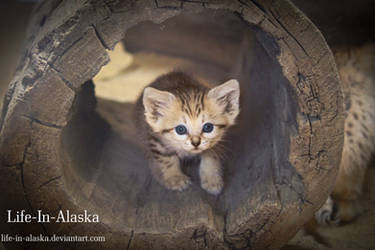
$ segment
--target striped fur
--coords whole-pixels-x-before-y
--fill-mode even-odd
[[[324,205],[315,215],[319,224],[331,224],[335,225],[339,222],[349,222],[356,218],[361,212],[361,207],[359,203],[359,199],[362,194],[362,190],[366,175],[366,171],[375,151],[375,63],[375,44],[371,43],[362,47],[354,48],[346,48],[336,49],[335,57],[339,72],[344,89],[344,93],[346,114],[344,145],[341,162],[338,175],[333,192]]]
[[[226,130],[235,123],[235,120],[239,113],[239,83],[235,80],[231,80],[211,90],[193,78],[181,72],[172,72],[158,78],[145,89],[142,96],[138,100],[136,112],[138,123],[138,127],[146,142],[149,154],[151,170],[158,181],[168,189],[181,191],[188,187],[190,180],[180,169],[180,160],[186,157],[201,156],[200,171],[201,185],[208,193],[219,194],[223,187],[219,153],[215,150],[225,134]],[[187,129],[187,134],[179,135],[176,131],[176,126],[182,125]],[[205,123],[213,124],[213,131],[208,133],[202,130]]]

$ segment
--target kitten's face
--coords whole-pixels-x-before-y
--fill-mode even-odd
[[[234,124],[235,119],[239,112],[239,83],[235,80],[231,80],[207,92],[201,91],[182,96],[176,96],[169,92],[157,90],[149,87],[145,89],[143,101],[144,103],[146,120],[154,132],[159,133],[165,145],[179,153],[197,154],[209,149],[219,142],[223,137],[227,128]]]
[[[224,115],[223,116],[215,103],[207,98],[204,98],[204,109],[200,112],[193,112],[192,114],[182,111],[184,110],[181,103],[177,101],[169,110],[160,125],[162,130],[162,136],[174,150],[180,151],[182,150],[193,154],[201,152],[210,148],[222,139],[225,130],[229,125],[228,121]]]

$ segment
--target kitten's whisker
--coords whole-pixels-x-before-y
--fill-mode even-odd
[[[220,137],[225,136],[228,127],[238,114],[239,109],[238,105],[240,88],[238,81],[232,80],[210,89],[188,75],[181,72],[172,72],[158,78],[145,89],[141,98],[137,103],[138,117],[141,122],[138,127],[142,131],[146,128],[148,136],[155,139],[151,142],[155,145],[149,145],[150,157],[155,159],[152,169],[155,173],[154,177],[162,184],[169,189],[182,191],[192,182],[180,170],[180,160],[187,156],[200,154],[204,162],[209,160],[210,168],[220,168],[222,159],[226,159],[231,156],[229,140]],[[223,185],[221,177],[214,180],[205,181],[201,183],[218,182],[213,185],[201,187],[213,194],[219,194]],[[202,178],[211,179],[217,172],[204,171]],[[207,133],[210,138],[196,136],[202,133]],[[218,129],[217,133],[211,133],[215,125]],[[165,131],[156,137],[156,131]],[[231,113],[226,108],[229,104],[231,108]],[[215,156],[216,160],[212,161],[211,157]],[[209,154],[202,154],[203,150]],[[221,122],[227,119],[227,123]]]

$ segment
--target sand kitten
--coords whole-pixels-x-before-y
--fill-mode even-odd
[[[234,124],[239,112],[239,84],[237,80],[230,80],[216,87],[209,89],[193,78],[181,72],[173,72],[160,77],[143,90],[143,94],[137,102],[137,114],[140,131],[145,131],[144,136],[148,144],[148,150],[150,158],[149,164],[155,178],[168,189],[180,191],[186,189],[191,182],[189,178],[180,170],[180,161],[187,157],[200,156],[199,172],[201,187],[211,194],[219,194],[223,187],[220,159],[215,152],[215,147],[222,139],[227,129]]]
[[[344,90],[345,108],[346,112],[344,145],[340,167],[333,192],[321,209],[315,215],[317,221],[321,224],[336,224],[341,221],[348,222],[355,218],[361,211],[358,201],[359,196],[361,195],[367,167],[375,150],[375,44],[368,44],[360,48],[340,49],[336,49],[335,58]]]

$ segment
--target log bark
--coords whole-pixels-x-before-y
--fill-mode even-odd
[[[53,214],[60,210],[80,213],[84,210],[100,215],[100,223],[53,223],[9,224],[2,215],[0,227],[3,232],[17,234],[104,235],[107,242],[61,244],[53,247],[73,247],[119,249],[203,249],[274,249],[280,247],[306,222],[325,200],[332,188],[341,156],[343,137],[343,115],[341,87],[331,52],[317,28],[288,0],[266,1],[235,1],[223,0],[201,1],[148,0],[130,1],[43,1],[34,11],[22,59],[5,98],[0,124],[1,190],[0,211],[24,209],[33,214],[40,210]],[[193,177],[194,185],[184,192],[167,191],[153,180],[147,167],[147,162],[137,141],[130,114],[131,106],[100,100],[101,116],[95,109],[97,102],[91,80],[109,60],[106,50],[111,49],[124,38],[128,30],[140,22],[151,21],[158,24],[179,14],[195,16],[202,12],[232,16],[241,24],[241,30],[220,29],[230,33],[235,38],[224,41],[229,51],[238,49],[232,60],[223,59],[202,46],[191,51],[190,56],[184,51],[191,42],[172,43],[174,55],[185,56],[217,66],[241,82],[241,116],[237,126],[231,133],[231,151],[225,162],[225,190],[219,197],[211,196],[200,189],[193,168],[187,170]],[[213,44],[220,36],[218,32],[204,33],[196,38],[198,42],[207,39]],[[195,37],[194,29],[190,29],[180,41]],[[122,121],[118,127],[112,120],[115,116]],[[132,49],[147,50],[147,43]],[[41,248],[41,243],[30,245],[23,243],[32,248]],[[221,25],[209,22],[210,29]],[[16,248],[22,245],[14,243],[7,246]],[[134,33],[147,36],[148,32]],[[163,47],[159,52],[169,52]],[[173,29],[165,35],[173,35]],[[130,37],[125,43],[132,44]]]

